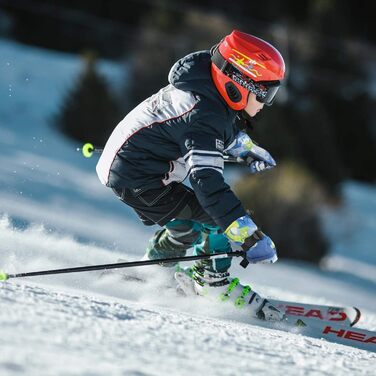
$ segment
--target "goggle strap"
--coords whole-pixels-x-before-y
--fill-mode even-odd
[[[214,65],[224,73],[229,64],[229,62],[225,60],[218,50],[218,46],[216,46],[213,51],[213,53],[211,59],[212,63],[214,63]]]

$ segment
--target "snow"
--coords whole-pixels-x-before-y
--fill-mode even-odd
[[[52,375],[56,374],[73,375],[165,375],[169,373],[176,375],[208,374],[223,375],[260,374],[267,372],[274,375],[290,372],[295,375],[340,375],[349,372],[353,374],[365,374],[374,367],[375,357],[366,352],[307,338],[227,320],[213,319],[194,314],[189,314],[150,307],[143,307],[120,300],[62,293],[26,285],[8,284],[1,291],[2,300],[6,302],[2,315],[8,317],[7,326],[2,334],[2,347],[0,362],[3,372],[37,375]],[[20,332],[20,325],[28,330]],[[13,338],[9,344],[8,338]]]
[[[224,304],[210,304],[201,298],[181,298],[174,291],[160,288],[167,277],[148,266],[156,279],[150,284],[121,283],[116,273],[100,278],[100,272],[79,273],[12,280],[0,285],[0,332],[1,338],[0,375],[166,375],[210,374],[223,375],[256,374],[289,375],[375,375],[376,354],[366,351],[257,325],[242,312]],[[118,201],[110,190],[101,185],[95,174],[95,158],[84,160],[76,150],[77,145],[56,132],[49,122],[81,68],[81,62],[76,56],[53,52],[0,40],[0,255],[0,267],[8,273],[116,262],[119,258],[138,259],[142,254],[148,239],[155,229],[143,227],[133,212]],[[350,182],[344,185],[345,205],[340,210],[324,212],[324,221],[333,245],[333,251],[326,260],[324,270],[302,263],[281,261],[274,265],[252,266],[244,270],[235,261],[231,271],[259,292],[267,296],[306,302],[358,306],[363,314],[359,327],[376,331],[375,277],[376,273],[375,233],[376,187]],[[114,87],[126,73],[121,65],[100,61],[99,69]]]

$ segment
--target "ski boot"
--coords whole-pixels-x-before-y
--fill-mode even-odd
[[[267,299],[261,297],[256,291],[252,290],[250,286],[241,284],[238,278],[230,278],[229,273],[214,273],[202,269],[194,268],[193,274],[194,288],[197,294],[203,296],[207,296],[212,299],[216,299],[223,302],[229,302],[241,309],[246,309],[250,312],[252,317],[267,321],[281,321],[284,317],[285,314],[269,303]]]
[[[284,319],[284,313],[275,307],[266,299],[261,297],[256,291],[252,290],[250,286],[241,284],[238,278],[230,278],[229,272],[219,273],[207,271],[194,266],[191,268],[181,268],[174,274],[178,285],[177,291],[187,296],[198,295],[208,298],[215,301],[228,302],[241,309],[247,309],[250,313],[252,317],[267,321],[280,321]]]
[[[198,261],[193,267],[179,270],[175,273],[175,278],[181,290],[187,295],[198,295],[207,297],[211,299],[224,302],[228,301],[238,308],[247,309],[253,317],[268,321],[282,321],[285,315],[279,310],[269,303],[267,299],[263,298],[249,286],[245,286],[240,283],[238,278],[231,278],[228,272],[231,264],[231,259],[227,258]],[[207,237],[204,244],[195,246],[195,254],[212,253],[228,253],[231,249],[227,239],[223,234],[210,233]]]

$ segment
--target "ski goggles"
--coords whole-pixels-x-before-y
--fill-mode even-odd
[[[235,68],[231,67],[230,70],[230,74],[227,74],[231,79],[255,95],[257,101],[264,104],[268,106],[272,105],[276,95],[280,86],[280,81],[264,81],[256,82],[251,79],[247,77]]]

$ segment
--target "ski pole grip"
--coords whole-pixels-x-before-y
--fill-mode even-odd
[[[246,252],[252,247],[260,240],[264,238],[264,234],[261,230],[257,229],[251,236],[246,239],[242,246],[241,246],[244,252],[244,257],[240,264],[244,269],[248,266],[249,262],[246,257]]]
[[[262,240],[265,236],[265,235],[259,228],[258,231],[257,229],[253,235],[257,240],[257,241]]]
[[[255,245],[258,241],[263,239],[265,235],[264,234],[261,230],[258,229],[249,237],[245,240],[241,247],[245,251],[249,250],[249,249]]]

